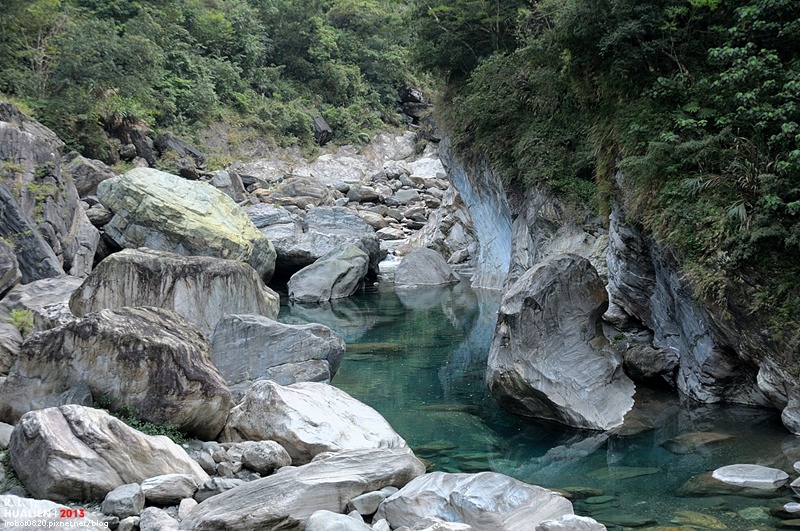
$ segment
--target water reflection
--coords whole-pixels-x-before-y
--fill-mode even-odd
[[[791,499],[788,488],[766,499],[732,496],[678,495],[688,480],[721,466],[736,463],[754,463],[784,469],[794,478],[791,465],[800,458],[799,441],[783,428],[775,411],[754,408],[700,405],[663,392],[638,389],[635,410],[627,416],[624,428],[606,434],[565,428],[560,425],[514,416],[499,408],[486,389],[484,374],[500,296],[495,291],[473,291],[466,283],[444,288],[395,291],[386,282],[353,299],[314,306],[284,305],[279,319],[285,322],[320,322],[344,335],[349,349],[332,383],[380,411],[416,452],[438,470],[472,472],[491,470],[502,472],[530,483],[568,490],[574,497],[575,512],[593,516],[611,526],[678,525],[725,525],[731,530],[773,529],[779,522],[767,512]],[[699,433],[700,445],[693,439],[670,443],[676,436]]]

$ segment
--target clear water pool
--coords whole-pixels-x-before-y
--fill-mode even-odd
[[[572,492],[576,513],[595,517],[612,528],[665,526],[671,529],[719,529],[768,531],[782,523],[769,512],[794,499],[789,488],[757,498],[734,495],[679,495],[680,488],[691,478],[728,464],[751,463],[785,469],[793,479],[792,463],[800,459],[800,440],[783,429],[776,411],[742,407],[706,406],[679,399],[675,394],[640,389],[637,393],[637,419],[649,425],[625,435],[582,431],[511,415],[498,407],[484,385],[484,372],[499,300],[499,292],[476,292],[463,283],[453,287],[396,292],[390,283],[383,283],[351,299],[315,306],[283,305],[279,319],[288,323],[320,322],[344,335],[349,349],[332,384],[378,410],[434,470],[458,472],[498,471],[529,483]],[[713,443],[672,452],[662,445],[677,436],[697,432],[731,436]]]

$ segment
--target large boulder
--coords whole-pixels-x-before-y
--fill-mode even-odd
[[[334,195],[329,188],[312,177],[306,176],[291,176],[273,188],[266,197],[257,190],[253,192],[264,200],[268,200],[271,203],[281,206],[295,206],[301,209],[305,209],[310,206],[332,205],[335,198]]]
[[[230,417],[221,438],[228,441],[257,440],[274,440],[286,448],[294,464],[304,464],[320,453],[365,448],[380,448],[407,449],[406,443],[377,411],[330,385],[314,382],[304,382],[283,386],[271,381],[258,381],[250,388],[242,402],[231,410]]]
[[[457,283],[459,279],[441,255],[436,251],[426,248],[417,248],[404,257],[396,269],[394,282],[397,287],[405,287],[436,286]]]
[[[59,502],[101,500],[111,491],[124,484],[139,483],[148,478],[169,473],[190,474],[200,482],[208,480],[208,475],[186,453],[182,448],[164,436],[148,436],[132,428],[103,411],[76,405],[64,405],[56,408],[48,408],[30,412],[21,418],[12,435],[9,447],[10,461],[25,487],[33,496]]]
[[[377,276],[379,263],[387,254],[380,249],[380,241],[374,229],[363,220],[353,211],[344,207],[321,206],[310,210],[302,216],[293,214],[273,206],[264,204],[251,207],[245,210],[257,227],[268,237],[275,247],[277,254],[277,268],[290,274],[313,263],[322,256],[344,245],[351,244],[358,247],[369,255],[369,273]]]
[[[74,151],[65,157],[65,162],[64,171],[70,174],[81,198],[91,194],[94,194],[99,183],[105,180],[118,176],[112,169],[100,160],[87,159]]]
[[[559,255],[545,260],[525,273],[503,297],[490,350],[486,378],[491,391],[501,406],[517,414],[553,420],[573,427],[600,430],[606,430],[622,425],[625,413],[633,407],[634,384],[623,372],[621,356],[609,344],[602,334],[600,319],[607,306],[607,295],[603,283],[589,260],[575,255]]]
[[[209,257],[189,257],[148,249],[129,249],[112,255],[104,259],[73,295],[70,301],[70,308],[75,315],[80,316],[102,309],[130,306],[153,306],[171,310],[197,325],[209,337],[219,320],[226,314],[252,314],[275,318],[279,308],[279,297],[275,292],[263,285],[256,272],[249,266],[240,262]]]
[[[211,357],[234,393],[243,394],[256,380],[264,379],[272,380],[284,386],[301,381],[318,381],[328,383],[334,375],[345,352],[345,342],[341,336],[324,325],[317,324],[295,325],[283,324],[262,316],[250,315],[228,315],[219,321],[211,339]]]
[[[349,297],[355,293],[363,285],[368,269],[369,256],[359,248],[354,245],[345,245],[324,255],[312,264],[303,268],[291,277],[288,283],[289,298],[294,301],[304,303],[314,303]]]
[[[68,308],[68,301],[77,288],[82,284],[83,280],[79,278],[70,276],[63,276],[51,278],[45,278],[25,284],[20,284],[13,288],[0,303],[0,308],[10,311],[14,310],[29,311],[33,313],[34,330],[45,330],[58,325],[57,321],[67,321],[74,318]]]
[[[135,168],[122,176],[103,181],[96,190],[102,203],[114,213],[112,220],[104,227],[106,234],[123,248],[147,247],[188,256],[209,256],[240,261],[250,264],[266,282],[271,277],[275,266],[275,251],[269,240],[257,230],[250,220],[230,197],[207,183],[188,180],[150,168]]]
[[[60,152],[64,145],[54,132],[21,112],[10,103],[0,101],[0,161],[5,161],[0,169],[0,235],[14,246],[24,283],[65,273],[83,278],[91,270],[100,236],[98,230],[91,225],[79,200],[79,195],[70,175],[61,171]]]
[[[315,512],[321,510],[343,513],[349,500],[366,492],[375,491],[387,486],[401,487],[424,472],[424,466],[409,450],[381,448],[353,450],[320,456],[311,463],[298,467],[287,467],[268,477],[250,482],[208,499],[196,507],[181,523],[180,530],[211,531],[303,529],[307,520]]]
[[[0,420],[14,423],[29,410],[69,403],[90,404],[94,401],[105,401],[116,407],[126,406],[132,409],[144,420],[159,424],[170,423],[205,440],[214,439],[224,425],[232,402],[231,395],[224,380],[210,360],[208,344],[197,328],[172,312],[155,308],[123,308],[116,310],[102,310],[54,329],[32,335],[26,340],[5,381],[0,387]]]
[[[404,526],[412,527],[417,522],[426,518],[437,518],[445,521],[469,524],[477,531],[531,531],[541,522],[573,513],[572,504],[565,498],[547,489],[527,484],[499,473],[487,472],[476,474],[456,474],[436,472],[418,477],[383,502],[373,519],[386,519],[393,528]]]

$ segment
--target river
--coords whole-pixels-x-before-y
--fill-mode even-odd
[[[575,430],[510,414],[498,407],[484,384],[484,374],[500,293],[474,290],[464,282],[453,287],[397,291],[390,281],[382,281],[352,298],[323,305],[303,306],[283,302],[279,321],[290,323],[320,322],[343,334],[348,350],[332,384],[378,410],[432,470],[451,472],[497,471],[535,485],[572,491],[576,513],[593,517],[611,527],[692,526],[697,529],[771,530],[781,522],[768,513],[793,499],[788,488],[761,498],[728,495],[680,496],[678,491],[690,478],[733,463],[753,463],[784,469],[793,476],[792,463],[800,459],[800,441],[784,429],[777,411],[744,407],[699,405],[668,392],[638,389],[636,421],[617,434]],[[696,446],[675,444],[674,437],[698,432],[715,434],[716,442]]]

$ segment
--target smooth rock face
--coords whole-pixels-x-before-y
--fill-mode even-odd
[[[109,492],[124,484],[137,483],[151,477],[169,473],[184,473],[193,475],[201,482],[210,478],[186,453],[182,448],[164,436],[148,436],[131,428],[103,411],[76,405],[65,405],[57,408],[48,408],[30,412],[22,417],[13,432],[9,448],[11,463],[26,488],[34,497],[60,501],[102,500]]]
[[[148,249],[128,249],[110,256],[103,260],[70,299],[70,308],[75,315],[84,316],[97,310],[139,306],[153,306],[173,311],[197,325],[209,338],[220,319],[227,314],[252,314],[276,318],[279,306],[279,296],[262,283],[253,269],[239,262],[209,257],[189,257]]]
[[[347,245],[337,249],[335,249],[324,255],[312,264],[303,268],[291,277],[288,284],[289,298],[297,302],[306,303],[322,302],[349,297],[361,287],[368,271],[369,256],[359,248],[354,245]]]
[[[136,168],[119,177],[106,180],[98,185],[97,193],[102,203],[114,213],[112,220],[104,227],[106,234],[122,247],[129,248],[144,247],[186,255],[210,256],[245,262],[251,265],[266,282],[271,278],[275,265],[275,251],[269,240],[258,231],[247,216],[230,197],[207,183],[188,180],[150,168]]]
[[[231,395],[224,380],[210,360],[208,345],[196,327],[171,312],[154,308],[124,308],[117,310],[102,310],[58,328],[32,335],[24,344],[12,367],[8,378],[0,387],[0,419],[14,423],[29,410],[75,402],[71,395],[75,389],[85,389],[89,399],[77,403],[91,403],[92,398],[110,400],[115,407],[126,405],[136,410],[143,420],[159,424],[169,422],[205,440],[215,438],[224,425],[232,402]]]
[[[347,501],[365,492],[374,491],[389,485],[401,487],[424,472],[424,465],[407,449],[383,449],[353,450],[323,455],[306,465],[298,467],[287,467],[268,477],[250,482],[208,499],[196,507],[182,523],[180,529],[190,531],[225,531],[261,529],[303,529],[310,516],[319,509],[339,513],[344,512]]]
[[[573,427],[606,430],[622,425],[624,415],[633,407],[634,383],[623,373],[621,356],[611,348],[601,331],[599,321],[607,302],[605,287],[588,260],[574,255],[560,255],[546,260],[525,273],[503,297],[488,360],[487,381],[492,393],[502,406],[517,414],[554,420]]]
[[[345,245],[351,244],[357,246],[369,255],[369,274],[377,274],[379,262],[387,255],[380,249],[380,242],[374,229],[348,208],[320,206],[309,211],[302,216],[294,215],[273,206],[260,204],[245,210],[262,233],[266,235],[275,247],[277,254],[277,268],[286,272],[293,273],[306,266],[310,265],[322,256]]]
[[[331,385],[313,382],[306,382],[283,386],[270,381],[258,381],[249,389],[242,403],[232,409],[229,419],[221,438],[228,441],[253,440],[273,440],[285,447],[295,464],[305,464],[319,453],[368,448],[406,449],[407,445],[378,412]]]
[[[722,467],[713,471],[712,477],[717,480],[730,485],[751,488],[767,490],[775,490],[783,486],[787,483],[789,478],[788,474],[781,470],[764,466],[749,464],[736,464]]]
[[[478,531],[531,531],[541,522],[573,513],[572,504],[565,498],[544,488],[532,486],[499,473],[487,472],[476,474],[456,474],[433,472],[417,478],[390,497],[379,508],[373,519],[385,518],[394,529],[401,526],[414,526],[417,521],[427,517],[468,524]]]
[[[415,287],[450,284],[458,282],[458,278],[444,259],[439,253],[431,249],[419,248],[412,251],[404,257],[398,266],[395,275],[395,285],[399,287]]]
[[[319,324],[293,325],[283,324],[263,316],[249,315],[227,315],[219,321],[211,338],[211,358],[236,395],[243,394],[256,380],[265,379],[272,380],[282,385],[287,385],[301,381],[319,381],[328,383],[335,373],[345,352],[345,342],[341,336],[327,327]]]

